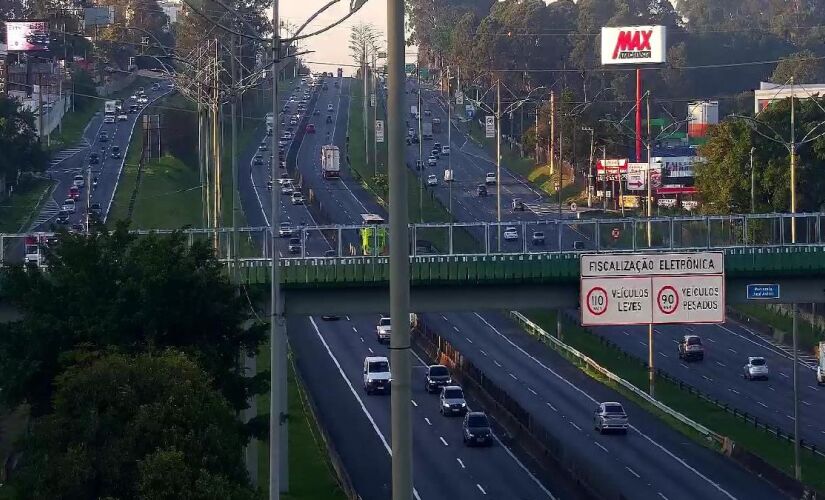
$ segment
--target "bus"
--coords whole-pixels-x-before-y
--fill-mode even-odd
[[[361,214],[362,225],[367,226],[360,230],[362,254],[366,256],[371,255],[382,255],[386,254],[387,248],[387,230],[384,226],[376,228],[371,226],[382,226],[385,222],[384,218],[376,214],[369,213]]]

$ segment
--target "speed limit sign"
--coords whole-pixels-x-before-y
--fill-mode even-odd
[[[618,239],[620,236],[620,230],[618,227],[614,227],[611,232],[611,237],[612,235],[613,239]]]
[[[576,212],[577,210],[577,204],[575,202],[571,202],[573,203],[570,203],[570,209],[572,212]]]

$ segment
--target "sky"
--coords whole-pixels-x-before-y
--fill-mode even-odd
[[[353,74],[356,68],[351,67],[353,60],[350,54],[349,45],[350,27],[362,22],[374,25],[382,35],[382,45],[385,45],[386,33],[386,0],[369,0],[358,12],[340,25],[324,33],[305,40],[299,46],[299,50],[313,50],[314,53],[303,56],[306,63],[314,71],[334,71],[338,67],[342,67],[345,75]],[[294,28],[301,25],[316,11],[328,2],[328,0],[285,0],[280,2],[280,18]],[[313,21],[302,33],[307,33],[329,25],[345,15],[349,6],[349,0],[340,0],[339,3],[329,9]]]

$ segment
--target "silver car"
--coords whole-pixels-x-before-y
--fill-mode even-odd
[[[463,391],[461,387],[456,385],[443,386],[439,399],[439,410],[441,414],[445,416],[452,415],[459,415],[463,416],[467,411],[467,404],[465,400]]]
[[[623,433],[627,433],[628,427],[628,419],[621,403],[615,402],[604,402],[599,404],[594,413],[594,427],[598,432],[602,434],[607,431],[615,430]]]
[[[744,378],[748,380],[762,379],[767,380],[769,377],[769,371],[765,357],[749,357],[747,363],[743,369],[744,373],[743,374]]]

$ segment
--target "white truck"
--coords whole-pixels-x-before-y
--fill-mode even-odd
[[[410,107],[410,116],[413,118],[417,118],[418,114],[417,106],[414,105]]]
[[[818,356],[818,363],[816,371],[816,376],[817,384],[821,385],[825,384],[825,341],[820,341],[819,345]]]
[[[271,112],[270,112],[266,114],[265,121],[267,128],[268,133],[272,130],[274,123],[273,113]]]
[[[425,140],[429,140],[433,138],[433,133],[432,122],[428,121],[422,123],[422,139]]]
[[[107,115],[115,115],[115,114],[117,110],[117,101],[115,100],[106,100],[104,103],[104,114]]]
[[[321,171],[323,178],[327,179],[340,177],[340,151],[338,147],[334,145],[324,145],[321,149]]]

